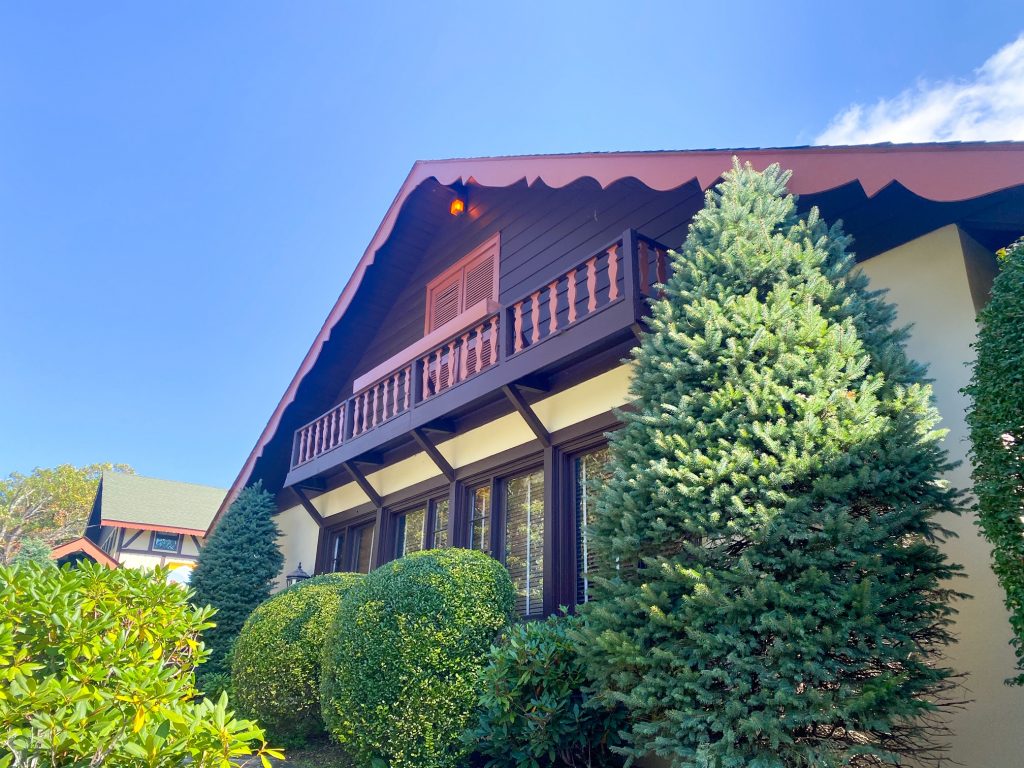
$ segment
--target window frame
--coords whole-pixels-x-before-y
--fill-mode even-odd
[[[582,575],[580,557],[583,534],[578,517],[578,505],[580,501],[579,486],[576,475],[577,462],[586,456],[608,448],[609,442],[606,435],[591,436],[581,441],[581,445],[573,446],[571,450],[566,450],[564,454],[565,463],[564,478],[566,504],[572,528],[572,566],[571,570],[572,582],[572,603],[575,608],[587,602],[579,599],[579,583]]]
[[[544,449],[493,467],[460,480],[466,491],[461,501],[460,518],[460,534],[467,547],[470,540],[473,498],[476,490],[482,487],[490,487],[489,533],[488,537],[490,550],[487,554],[506,567],[507,487],[507,481],[538,472],[543,476],[545,502],[543,509],[544,536],[542,540],[544,546],[541,573],[543,581],[542,596],[542,608],[539,613],[520,617],[523,621],[538,619],[548,614],[555,564],[549,556],[549,540],[555,533],[550,525],[552,510],[548,509],[548,499],[557,498],[549,493],[548,484],[558,480],[549,476],[544,458]]]
[[[368,528],[370,529],[370,560],[367,572],[373,570],[375,554],[373,547],[376,523],[376,518],[374,514],[357,516],[325,530],[326,542],[324,557],[325,573],[346,572],[361,572],[354,569],[358,566],[358,550],[353,547],[356,532]],[[344,537],[340,556],[336,555],[336,542],[339,536]],[[343,567],[335,568],[340,558]]]

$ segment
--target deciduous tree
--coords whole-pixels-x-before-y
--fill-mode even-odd
[[[80,467],[65,464],[52,468],[37,468],[27,475],[15,472],[0,481],[0,563],[9,563],[25,537],[32,536],[52,546],[81,535],[86,523],[101,475],[105,471],[133,473],[132,467],[122,464],[99,463]]]

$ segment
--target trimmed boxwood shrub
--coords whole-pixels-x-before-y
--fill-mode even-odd
[[[359,765],[398,768],[453,768],[463,763],[466,751],[461,738],[470,720],[477,697],[479,671],[494,640],[513,618],[514,588],[504,567],[482,552],[458,549],[417,552],[376,569],[345,594],[325,648],[322,689],[323,717],[329,732]]]
[[[466,732],[464,740],[485,759],[487,768],[534,768],[539,765],[595,766],[622,763],[608,751],[623,720],[623,712],[592,705],[583,689],[587,682],[584,663],[577,653],[577,640],[573,633],[580,625],[579,617],[557,616],[544,621],[519,624],[511,628],[500,643],[491,649],[487,663],[481,673],[481,684],[475,725]]]
[[[321,664],[325,639],[338,611],[343,594],[364,577],[360,574],[334,573],[314,577],[282,591],[261,604],[248,618],[233,648],[232,661],[232,682],[234,698],[240,712],[258,721],[273,738],[287,746],[299,746],[311,737],[323,732],[319,696]]]

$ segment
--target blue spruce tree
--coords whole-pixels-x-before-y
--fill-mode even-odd
[[[636,352],[632,391],[636,407],[622,414],[625,426],[611,438],[611,478],[602,491],[591,535],[601,570],[586,615],[585,652],[598,699],[629,711],[626,755],[658,753],[676,767],[757,768],[867,766],[939,759],[943,750],[941,712],[954,680],[935,655],[950,638],[953,566],[936,546],[943,533],[934,516],[955,510],[959,496],[939,480],[948,466],[923,369],[904,355],[905,331],[893,328],[894,311],[854,268],[847,237],[812,210],[802,218],[786,188],[789,175],[774,165],[762,173],[735,164],[698,213]]]
[[[272,516],[276,511],[273,496],[259,482],[243,489],[221,519],[201,550],[189,586],[195,591],[191,601],[198,607],[210,605],[217,610],[212,620],[216,625],[204,632],[203,639],[211,654],[197,672],[205,692],[212,696],[225,687],[230,673],[229,653],[246,620],[255,608],[269,598],[275,579],[281,571],[284,558],[277,544],[280,532]]]

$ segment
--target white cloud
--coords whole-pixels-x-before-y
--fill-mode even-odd
[[[825,130],[815,140],[816,144],[855,144],[884,142],[971,141],[1024,140],[1024,33],[1013,42],[1000,49],[967,79],[934,83],[922,82],[891,99],[881,99],[873,105],[854,104],[836,116]]]

